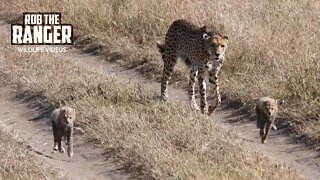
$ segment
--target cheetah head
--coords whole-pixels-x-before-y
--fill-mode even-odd
[[[275,99],[273,99],[269,101],[265,101],[264,104],[264,110],[263,108],[264,113],[268,116],[275,116],[276,112],[277,114],[278,109],[278,105],[282,104],[282,102],[280,102],[277,100]]]
[[[62,118],[63,123],[62,121],[62,123],[68,125],[66,126],[71,126],[74,122],[76,118],[76,114],[74,109],[69,107],[65,107],[67,108],[63,108],[61,112]]]
[[[214,61],[223,61],[225,56],[225,52],[227,48],[228,36],[213,35],[212,37],[211,33],[205,33],[204,35],[203,33],[203,38],[205,41],[205,46],[208,53]]]

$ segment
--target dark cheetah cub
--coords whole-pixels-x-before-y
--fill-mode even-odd
[[[50,119],[52,123],[53,132],[54,140],[54,145],[53,149],[54,151],[59,150],[59,152],[64,153],[65,151],[61,144],[62,138],[66,138],[66,143],[68,146],[68,156],[71,157],[73,156],[73,134],[74,122],[76,118],[76,113],[74,109],[70,107],[64,107],[57,109],[52,112]]]
[[[200,89],[200,104],[201,112],[209,115],[216,110],[221,101],[219,90],[218,78],[218,74],[224,61],[227,47],[228,37],[226,36],[222,36],[218,33],[211,31],[207,31],[206,26],[199,27],[185,20],[175,20],[170,26],[166,34],[164,44],[157,43],[157,45],[164,61],[163,73],[161,83],[161,96],[165,101],[168,98],[167,91],[168,82],[171,77],[173,70],[178,58],[181,58],[188,66],[190,70],[189,87],[188,93],[190,105],[193,109],[200,110],[195,100],[195,81],[197,77]],[[207,75],[209,80],[211,92],[213,99],[208,109],[206,93],[206,84],[205,79]]]
[[[275,99],[268,97],[262,97],[256,101],[256,106],[257,124],[257,128],[261,129],[260,130],[260,133],[261,141],[263,144],[267,142],[267,137],[269,133],[271,127],[274,126],[274,122],[278,111],[278,106],[282,104],[283,104],[283,100],[279,101]]]

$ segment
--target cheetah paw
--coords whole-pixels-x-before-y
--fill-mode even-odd
[[[200,111],[200,109],[196,103],[191,102],[190,104],[190,108],[196,111]]]
[[[63,147],[61,147],[60,152],[60,153],[64,153],[65,152],[65,148]]]
[[[56,144],[53,148],[54,151],[57,151],[58,150],[58,146]]]
[[[68,156],[71,157],[73,156],[73,151],[68,151]]]
[[[208,111],[208,116],[210,116],[214,111],[215,113],[216,107],[212,106],[211,106],[209,106]]]

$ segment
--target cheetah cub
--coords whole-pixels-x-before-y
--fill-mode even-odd
[[[260,133],[261,141],[263,144],[267,142],[267,137],[272,126],[275,130],[274,122],[278,111],[278,106],[284,103],[284,102],[282,99],[281,101],[268,97],[262,97],[257,100],[256,101],[256,105],[255,110],[256,108],[257,122],[257,129],[258,127],[260,129]]]
[[[55,151],[59,150],[60,153],[64,153],[65,151],[61,144],[62,138],[66,138],[66,143],[68,147],[67,152],[68,152],[68,156],[71,157],[73,156],[73,132],[74,122],[76,118],[76,113],[74,109],[70,107],[64,107],[57,109],[52,112],[50,119],[52,123],[53,134],[54,138],[54,145],[53,150]]]

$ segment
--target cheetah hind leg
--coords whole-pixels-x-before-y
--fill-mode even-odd
[[[58,145],[58,149],[60,153],[64,153],[65,151],[65,150],[61,143],[61,138],[59,138]]]
[[[208,108],[208,116],[209,116],[216,111],[217,108],[220,103],[221,105],[221,99],[218,97],[217,97],[215,102],[213,103],[215,104],[210,105]]]
[[[217,108],[213,106],[209,106],[208,111],[208,116],[209,116],[213,113],[214,113],[216,109]]]
[[[59,150],[60,153],[64,153],[65,152],[65,148],[63,147],[62,146]]]

